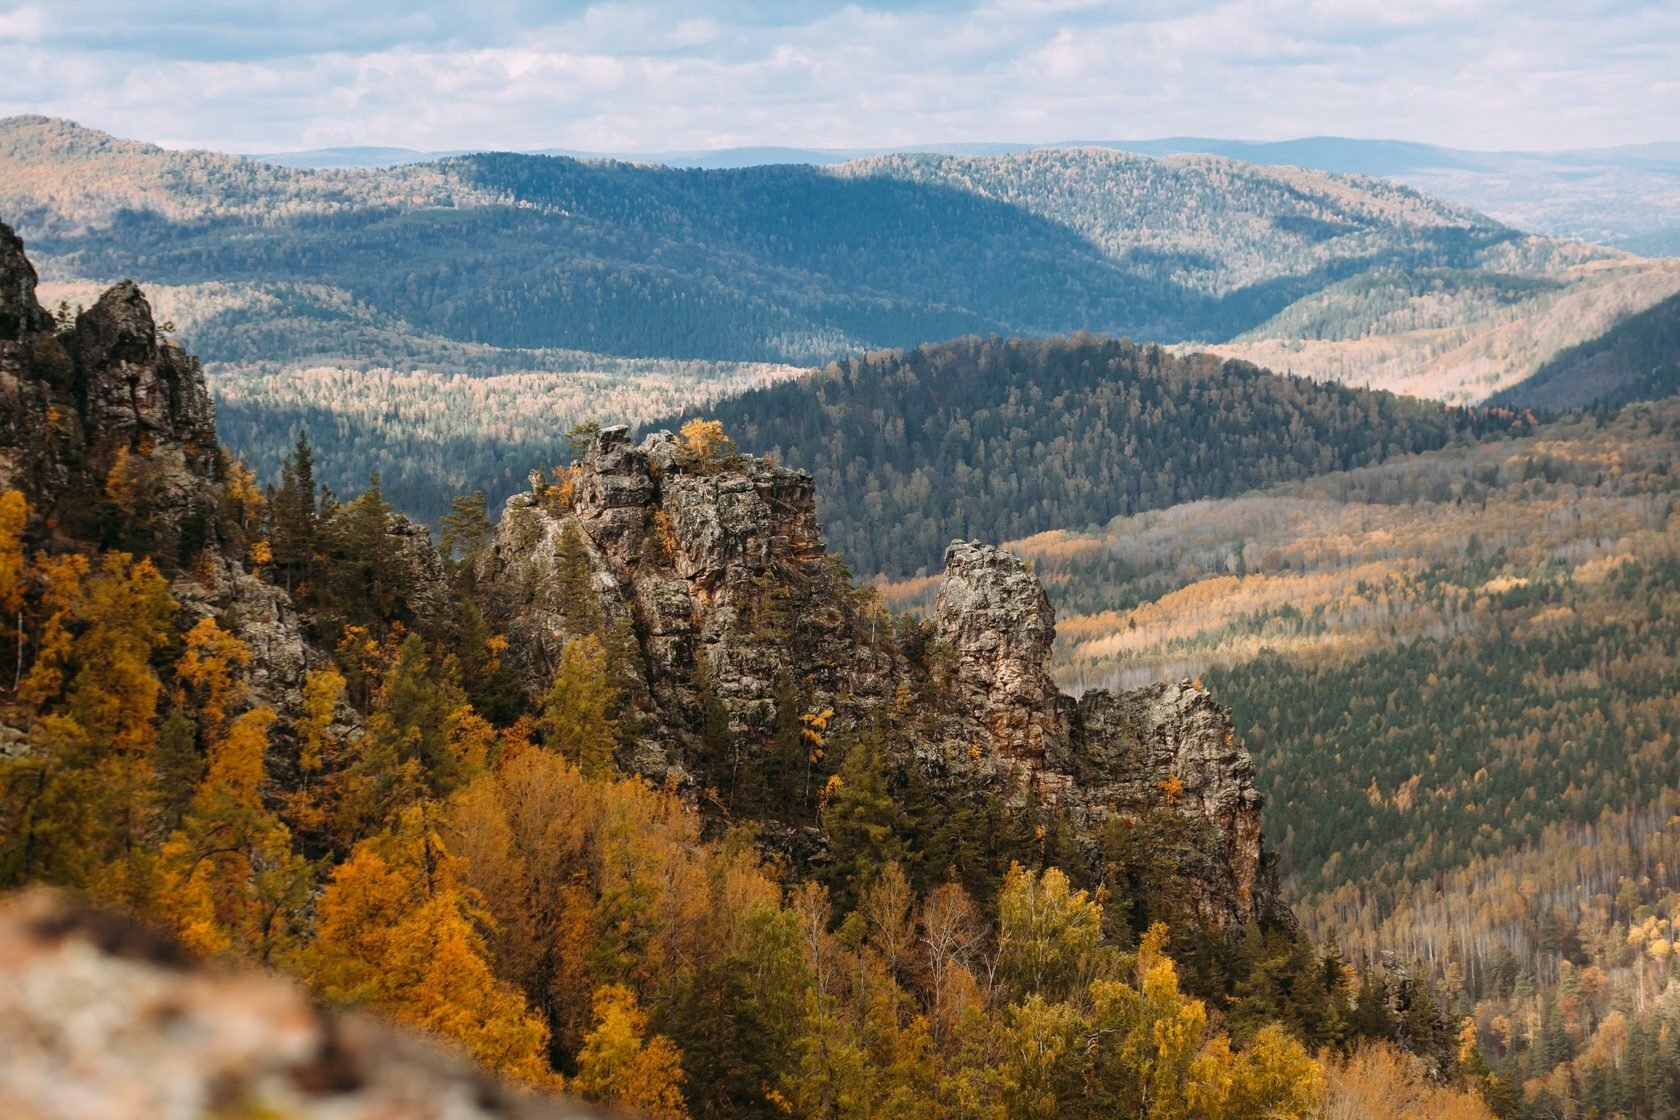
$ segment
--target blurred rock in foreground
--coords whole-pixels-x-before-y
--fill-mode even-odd
[[[174,945],[129,922],[44,891],[31,891],[0,903],[0,1116],[10,1120],[195,1120],[200,1117],[378,1120],[562,1120],[599,1115],[568,1103],[529,1097],[502,1086],[433,1044],[371,1019],[319,1010],[295,987],[268,974],[225,971],[188,958]]]

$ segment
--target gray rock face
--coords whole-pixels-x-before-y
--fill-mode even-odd
[[[1136,815],[1162,803],[1212,827],[1214,843],[1193,854],[1196,873],[1188,878],[1188,892],[1201,919],[1216,922],[1242,917],[1252,907],[1270,903],[1274,888],[1264,870],[1261,831],[1262,796],[1255,785],[1252,759],[1236,739],[1230,712],[1189,680],[1120,693],[1090,691],[1079,699],[1073,720],[1070,779],[1094,814]]]
[[[639,724],[624,764],[656,781],[677,780],[696,790],[720,786],[720,765],[768,765],[779,699],[796,692],[801,714],[833,708],[832,739],[890,719],[889,749],[899,765],[919,767],[930,784],[958,796],[995,794],[1052,804],[1079,825],[1091,846],[1110,820],[1134,821],[1163,814],[1188,822],[1176,853],[1195,912],[1209,925],[1231,926],[1276,906],[1260,855],[1260,803],[1248,754],[1235,739],[1229,713],[1188,682],[1076,699],[1060,693],[1045,669],[1054,641],[1054,611],[1040,582],[1021,560],[980,542],[953,542],[931,626],[935,654],[914,660],[894,641],[893,626],[825,553],[809,475],[746,456],[688,463],[670,433],[655,433],[634,447],[625,428],[604,429],[568,478],[510,499],[480,576],[492,625],[503,630],[533,695],[547,686],[565,643],[591,630],[624,634],[640,655]],[[709,696],[726,714],[739,759],[708,757],[701,739]]]
[[[248,703],[273,708],[285,723],[301,714],[301,691],[312,662],[312,652],[305,643],[297,611],[285,591],[247,573],[237,565],[218,557],[171,582],[171,593],[180,607],[185,630],[204,618],[216,618],[246,645],[252,657],[237,675],[248,692]]]
[[[25,255],[21,240],[0,222],[0,489],[20,489],[29,497],[65,489],[69,480],[66,465],[78,453],[82,434],[78,424],[64,422],[54,409],[56,390],[68,391],[72,367],[70,358],[54,335],[53,321],[36,300],[37,273]]]
[[[9,228],[0,222],[0,342],[15,342],[51,329],[51,319],[38,303],[36,292],[38,277],[24,250],[23,241]]]
[[[827,557],[813,507],[811,477],[751,458],[684,467],[671,434],[659,432],[632,448],[626,428],[604,428],[566,486],[547,486],[509,500],[479,582],[488,591],[487,619],[509,636],[512,657],[535,695],[547,686],[567,641],[584,636],[578,620],[588,618],[595,629],[635,641],[645,668],[631,757],[619,761],[656,780],[706,780],[695,731],[702,719],[703,689],[712,689],[728,710],[733,731],[748,739],[766,737],[774,720],[778,684],[790,678],[806,696],[878,692],[884,679],[876,651],[856,639],[848,578]],[[581,542],[582,571],[568,571],[564,557],[568,533]]]
[[[1247,918],[1259,904],[1270,905],[1272,888],[1264,877],[1260,829],[1262,798],[1255,785],[1252,759],[1236,740],[1229,711],[1188,680],[1117,694],[1094,690],[1076,700],[1061,693],[1045,670],[1054,640],[1054,612],[1042,585],[1023,561],[979,542],[953,542],[946,553],[946,571],[935,609],[936,634],[955,654],[963,713],[980,724],[990,749],[1017,764],[1038,796],[1069,807],[1094,830],[1111,818],[1134,820],[1164,808],[1212,826],[1208,841],[1182,852],[1190,900],[1202,921],[1221,925]]]
[[[286,594],[246,573],[235,558],[218,547],[212,519],[223,494],[214,476],[217,449],[214,410],[199,364],[173,343],[160,338],[147,300],[132,281],[113,286],[62,335],[35,299],[36,275],[14,233],[0,223],[0,489],[20,489],[31,504],[33,539],[49,548],[85,549],[96,537],[88,523],[100,506],[114,504],[163,569],[175,576],[171,588],[189,627],[200,618],[219,617],[250,647],[253,657],[242,673],[253,702],[275,707],[284,717],[296,706],[309,658],[295,609]],[[425,533],[405,520],[407,535]]]
[[[163,447],[180,453],[182,469],[201,478],[208,476],[217,450],[213,407],[199,363],[171,342],[160,341],[149,303],[133,281],[123,281],[106,292],[95,305],[78,316],[70,347],[76,370],[76,387],[84,428],[98,464],[105,465],[119,448],[138,454],[154,454]]]
[[[407,590],[406,599],[418,622],[424,627],[439,628],[445,620],[453,617],[452,593],[442,559],[426,527],[399,513],[392,513],[388,519],[386,532],[405,571],[414,573],[416,583]]]
[[[213,407],[199,364],[171,342],[160,340],[149,304],[132,281],[115,285],[63,335],[36,301],[34,272],[13,232],[0,224],[0,400],[0,486],[19,489],[28,497],[44,536],[73,544],[100,506],[115,502],[133,525],[143,525],[150,548],[168,566],[180,546],[198,547],[189,527],[213,512],[219,491],[212,479],[217,450]]]
[[[957,654],[957,684],[964,711],[982,725],[994,752],[1027,766],[1050,795],[1066,784],[1053,773],[1053,760],[1046,757],[1067,739],[1067,704],[1045,669],[1055,639],[1054,610],[1043,587],[1024,562],[994,547],[973,541],[952,543],[945,554],[946,569],[933,615],[938,638]]]

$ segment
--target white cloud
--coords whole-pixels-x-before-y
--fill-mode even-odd
[[[40,8],[32,6],[21,6],[0,11],[0,42],[31,42],[40,38],[46,28],[46,21]]]
[[[1680,109],[1671,63],[1680,47],[1680,4],[1610,0],[986,0],[864,5],[823,0],[767,6],[736,0],[618,0],[596,4],[493,0],[276,6],[155,0],[145,27],[113,0],[61,0],[52,7],[0,11],[0,39],[14,42],[0,85],[0,112],[49,112],[136,137],[248,150],[376,142],[422,148],[561,147],[639,151],[747,144],[853,147],[940,141],[1101,139],[1190,134],[1266,139],[1311,134],[1389,136],[1474,147],[1590,146],[1671,138]]]

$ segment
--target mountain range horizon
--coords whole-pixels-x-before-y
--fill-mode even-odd
[[[1282,164],[1284,152],[1307,154],[1316,148],[1385,149],[1399,160],[1409,155],[1420,166],[1442,166],[1443,162],[1508,157],[1589,159],[1640,162],[1671,168],[1680,164],[1680,138],[1597,147],[1523,148],[1470,148],[1377,136],[1360,137],[1331,134],[1311,134],[1272,139],[1178,135],[1133,139],[1069,139],[1038,141],[938,141],[860,146],[828,146],[817,144],[700,145],[666,149],[601,149],[546,146],[508,148],[495,146],[430,149],[374,144],[227,152],[289,167],[387,167],[402,162],[425,162],[465,155],[508,152],[515,154],[662,163],[669,166],[727,168],[785,162],[825,165],[888,154],[1003,155],[1040,150],[1102,148],[1159,156],[1178,154],[1222,154],[1255,162]],[[170,150],[220,150],[209,146],[160,144]],[[1320,170],[1334,170],[1306,164],[1293,164]]]
[[[1324,0],[680,0],[325,5],[0,1],[0,963],[0,1120],[1092,1120],[1680,1120],[1680,80],[1680,3],[1509,4]]]

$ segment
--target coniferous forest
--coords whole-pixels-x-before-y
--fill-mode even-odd
[[[952,538],[1013,539],[1051,529],[1085,527],[1119,516],[1370,464],[1464,439],[1524,430],[1530,420],[1518,414],[1446,408],[1438,404],[1276,375],[1255,366],[1089,336],[1047,341],[973,339],[849,359],[808,378],[742,394],[708,409],[739,442],[813,473],[831,545],[859,572],[902,574],[934,569]]]
[[[700,166],[476,150],[369,169],[153,146],[40,115],[0,117],[0,967],[0,1115],[127,1120],[141,1096],[94,1108],[99,1077],[158,1083],[182,1120],[605,1115],[660,1120],[1680,1120],[1680,262],[1525,231],[1521,208],[1484,215],[1387,179],[1101,145],[979,145],[996,156],[894,152],[825,165]],[[541,43],[498,9],[479,55],[539,88],[607,18],[643,18],[640,84],[802,17],[661,19],[637,5],[588,5]],[[1105,6],[980,5],[963,52],[1012,19],[1061,28],[1010,71],[1052,85],[1097,36]],[[1670,206],[1671,144],[1556,153],[1558,206],[1575,214],[1612,153],[1656,212]],[[69,35],[58,12],[33,8],[0,17],[7,54],[37,59]],[[1517,174],[1526,156],[1439,150],[1437,176]],[[370,1068],[459,1079],[391,1108]],[[928,12],[844,4],[822,19],[912,26]],[[442,19],[401,49],[461,61]],[[194,21],[171,16],[109,58],[141,56]],[[205,1046],[293,1063],[196,1068]],[[235,1027],[204,1029],[203,1004],[231,991]],[[243,50],[292,62],[313,52],[284,37]],[[395,54],[356,71],[369,104]],[[778,53],[812,72],[865,61]],[[1370,57],[1423,31],[1373,31]]]
[[[17,485],[0,497],[0,561],[7,754],[0,762],[0,885],[51,884],[168,933],[196,955],[294,975],[320,999],[433,1032],[504,1076],[646,1116],[1312,1116],[1370,1098],[1421,1099],[1450,1115],[1485,1116],[1478,1092],[1501,1087],[1425,982],[1402,985],[1305,938],[1288,919],[1263,910],[1239,929],[1207,925],[1174,857],[1207,824],[1179,802],[1184,783],[1162,781],[1151,810],[1082,839],[1056,805],[999,785],[954,797],[893,740],[922,719],[959,704],[952,649],[913,618],[893,619],[830,558],[768,587],[741,640],[811,658],[809,622],[778,596],[809,595],[889,673],[875,724],[814,707],[811,679],[778,680],[767,723],[739,723],[721,703],[729,678],[695,682],[695,762],[748,759],[759,780],[714,777],[705,791],[649,783],[629,766],[653,722],[646,663],[658,645],[582,595],[564,598],[566,643],[537,692],[523,686],[529,662],[494,627],[496,565],[541,507],[562,526],[552,579],[582,589],[594,560],[578,526],[612,464],[607,433],[578,432],[596,458],[536,481],[522,520],[493,529],[482,495],[459,499],[443,522],[441,552],[372,485],[347,501],[322,492],[308,439],[300,436],[271,487],[215,446],[196,365],[156,332],[139,289],[122,285],[67,327],[25,303],[8,321],[6,360],[24,388],[5,462]],[[690,422],[675,445],[669,495],[731,493],[738,479],[800,477],[739,456],[717,423]],[[636,509],[650,557],[668,556],[683,527]],[[101,411],[114,378],[136,378],[138,408]],[[137,422],[152,433],[137,445],[121,435]]]

